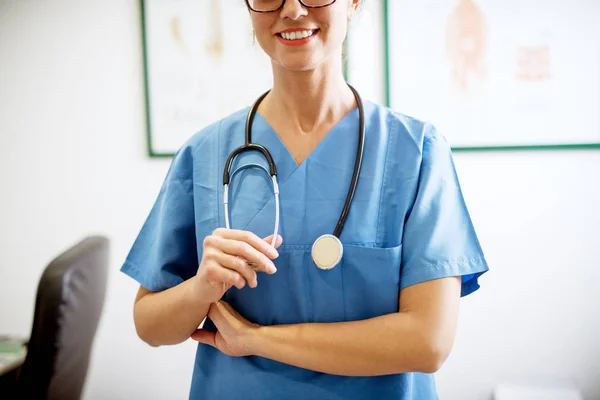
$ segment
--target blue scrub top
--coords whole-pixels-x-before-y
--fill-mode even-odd
[[[399,292],[405,287],[441,277],[462,276],[462,297],[479,289],[478,277],[488,269],[461,192],[449,145],[434,126],[365,101],[366,134],[363,164],[354,199],[340,238],[344,245],[344,256],[337,268],[327,271],[316,268],[311,257],[311,246],[319,235],[333,232],[343,206],[351,179],[357,149],[359,122],[357,107],[345,116],[327,135],[301,165],[297,164],[281,140],[260,114],[256,115],[253,126],[253,142],[261,144],[271,152],[277,167],[280,190],[280,233],[283,239],[275,275],[259,274],[258,288],[230,289],[223,298],[251,322],[265,325],[362,320],[398,311]],[[224,225],[222,174],[229,153],[244,143],[245,123],[248,109],[243,109],[203,129],[188,140],[175,156],[154,205],[121,270],[151,291],[165,290],[195,276],[202,255],[203,238]],[[198,344],[190,395],[191,399],[392,399],[437,399],[433,374],[410,373],[371,377],[348,377],[331,375],[299,368],[256,356],[232,358],[207,345]],[[272,234],[275,220],[274,195],[268,175],[256,168],[248,168],[236,175],[230,186],[230,218],[232,228],[250,230],[262,238]],[[258,152],[245,152],[235,160],[232,170],[249,163],[268,164]],[[208,319],[204,327],[214,330],[214,325]]]

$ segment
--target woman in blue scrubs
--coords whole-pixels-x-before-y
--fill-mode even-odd
[[[229,186],[229,228],[225,228],[223,173],[229,153],[244,143],[248,107],[204,128],[185,143],[175,156],[154,205],[121,270],[141,284],[134,306],[134,320],[139,337],[152,346],[177,344],[191,338],[199,342],[190,393],[190,399],[437,399],[433,373],[439,369],[450,353],[455,335],[460,297],[479,289],[478,277],[488,269],[463,199],[448,143],[434,126],[364,100],[364,154],[356,190],[340,237],[344,254],[334,269],[318,269],[311,255],[312,244],[320,235],[332,233],[346,200],[359,142],[359,106],[342,74],[342,47],[348,23],[355,14],[361,0],[247,0],[247,4],[257,41],[272,60],[274,86],[258,107],[252,126],[252,141],[267,148],[276,164],[280,204],[279,234],[271,247],[276,208],[271,180],[257,168],[241,169]],[[268,167],[262,154],[252,151],[238,155],[231,170],[254,163]]]

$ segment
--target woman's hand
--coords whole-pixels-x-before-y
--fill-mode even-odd
[[[213,303],[221,299],[224,293],[234,285],[240,290],[247,284],[252,288],[257,287],[257,272],[249,263],[255,265],[257,270],[272,274],[277,272],[272,260],[278,257],[278,252],[270,245],[272,236],[262,239],[251,232],[247,231],[219,228],[214,231],[212,235],[205,237],[203,244],[203,255],[196,276],[192,279],[196,281],[194,287],[194,295],[200,297],[203,302]],[[279,234],[275,246],[279,247],[283,241]]]
[[[216,348],[226,355],[237,357],[253,355],[254,353],[252,346],[252,333],[260,326],[251,323],[241,316],[227,303],[220,301],[211,305],[207,316],[213,322],[217,329],[217,333],[202,329],[197,330],[190,336],[193,340],[210,345]]]

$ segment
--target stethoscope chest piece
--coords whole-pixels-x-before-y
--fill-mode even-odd
[[[340,240],[335,236],[330,234],[326,234],[319,237],[314,243],[312,247],[312,259],[317,267],[323,270],[329,270],[338,265],[341,260],[343,253],[343,246]]]

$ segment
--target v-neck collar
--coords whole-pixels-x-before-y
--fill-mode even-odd
[[[274,148],[268,150],[278,155],[272,154],[276,162],[278,170],[278,175],[284,180],[297,169],[304,167],[310,159],[318,158],[324,152],[328,142],[332,140],[336,136],[337,132],[347,132],[353,128],[358,136],[358,108],[356,105],[338,121],[321,140],[317,145],[299,165],[281,138],[264,117],[258,111],[255,118],[260,121],[259,126],[264,127],[264,129],[257,130],[253,138],[253,142],[258,143],[262,141],[273,144]],[[279,164],[285,169],[280,171]]]
[[[335,124],[305,159],[301,164],[297,164],[292,155],[274,130],[262,115],[256,114],[253,125],[252,142],[264,146],[271,154],[275,163],[281,203],[280,232],[286,232],[286,224],[293,224],[298,215],[293,209],[301,209],[315,199],[324,196],[321,185],[325,185],[331,190],[338,187],[341,182],[350,182],[357,149],[359,130],[359,112],[358,107],[354,107]],[[254,215],[242,225],[244,230],[257,231],[266,218],[270,220],[271,216],[265,214],[274,207],[275,196],[271,195],[261,203],[258,209],[250,214]],[[301,243],[300,237],[293,236],[302,232],[292,233],[292,243]],[[323,198],[329,201],[338,196],[329,194]],[[321,223],[329,221],[326,217]],[[332,182],[328,182],[332,176],[334,177]],[[332,221],[332,230],[336,221]]]

